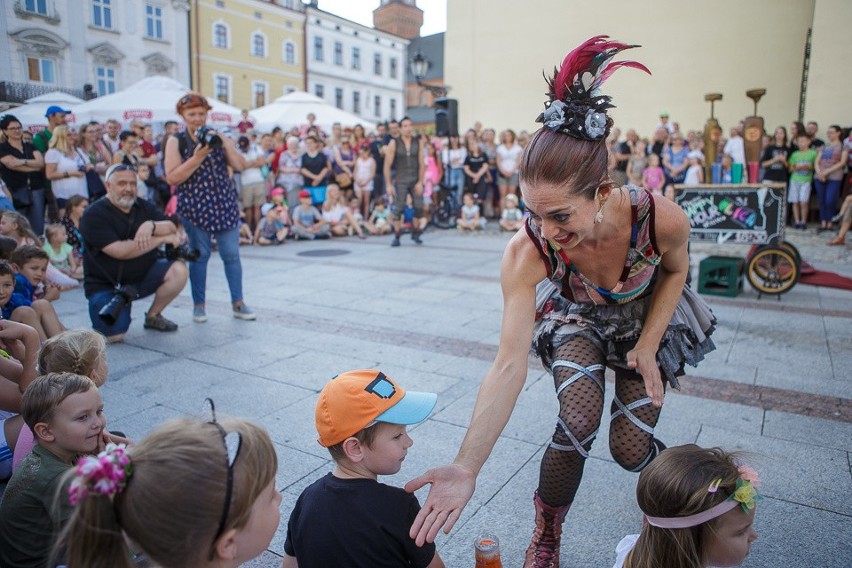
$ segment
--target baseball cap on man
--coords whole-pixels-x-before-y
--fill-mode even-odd
[[[57,105],[53,105],[48,107],[44,115],[46,118],[58,113],[66,114],[70,114],[71,110],[66,110]]]
[[[437,395],[433,393],[406,391],[380,371],[372,369],[364,369],[344,372],[332,379],[321,391],[315,412],[315,419],[320,445],[330,447],[340,443],[376,422],[382,422],[405,425],[416,424],[426,419],[433,409],[437,401]]]

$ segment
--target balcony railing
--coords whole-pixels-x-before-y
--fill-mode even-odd
[[[27,100],[34,97],[45,94],[58,91],[72,95],[85,100],[87,97],[83,89],[64,88],[58,86],[24,83],[4,81],[0,81],[0,102],[22,104]]]
[[[23,19],[34,17],[43,19],[49,23],[54,24],[58,24],[60,21],[60,16],[53,1],[46,2],[44,7],[45,11],[43,12],[37,9],[31,10],[27,9],[26,2],[23,0],[16,0],[13,6],[14,11],[16,16]]]

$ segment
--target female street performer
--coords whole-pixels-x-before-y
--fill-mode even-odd
[[[607,138],[614,121],[607,115],[611,99],[598,91],[601,85],[620,65],[650,71],[635,61],[610,62],[618,52],[633,47],[600,36],[591,38],[567,55],[549,83],[549,100],[537,121],[543,123],[525,150],[520,164],[520,185],[529,214],[528,224],[509,241],[501,267],[504,310],[498,355],[481,386],[467,433],[453,464],[438,467],[407,483],[406,490],[413,491],[430,482],[434,485],[410,532],[417,542],[433,541],[441,526],[448,533],[473,493],[476,477],[509,419],[527,374],[527,354],[530,343],[553,376],[560,407],[555,433],[543,457],[535,499],[536,521],[531,543],[526,553],[525,567],[558,566],[561,526],[581,480],[584,464],[600,424],[604,399],[604,371],[607,366],[615,371],[615,396],[611,411],[610,452],[621,467],[638,472],[664,448],[653,436],[664,397],[665,382],[676,388],[685,363],[695,366],[714,346],[709,337],[716,322],[706,304],[685,284],[689,268],[687,246],[689,223],[677,204],[635,186],[615,187],[607,177]]]

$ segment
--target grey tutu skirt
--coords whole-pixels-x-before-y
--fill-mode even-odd
[[[541,359],[546,368],[550,370],[554,351],[576,335],[585,337],[597,345],[605,357],[607,366],[628,369],[626,355],[635,345],[640,335],[650,306],[651,294],[623,304],[577,304],[565,299],[550,280],[544,280],[536,288],[536,325],[533,338],[532,349]],[[688,286],[684,286],[683,292],[668,327],[661,340],[657,353],[657,361],[662,376],[675,390],[680,388],[677,377],[683,375],[685,364],[695,367],[715,346],[710,336],[715,328],[716,320],[707,303]]]

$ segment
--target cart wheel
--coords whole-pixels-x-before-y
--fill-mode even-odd
[[[748,260],[746,268],[746,276],[752,287],[760,293],[777,295],[789,291],[796,283],[800,274],[800,266],[793,252],[784,247],[768,246],[759,247]]]
[[[800,253],[798,249],[792,243],[788,242],[782,242],[776,246],[778,246],[785,249],[793,255],[795,259],[798,266],[801,266],[802,262],[802,258]]]

